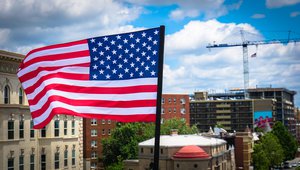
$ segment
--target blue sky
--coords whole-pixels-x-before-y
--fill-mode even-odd
[[[244,30],[245,39],[249,41],[272,39],[288,39],[288,31],[291,31],[290,38],[300,38],[300,0],[163,0],[84,0],[72,0],[68,1],[60,0],[51,0],[47,1],[31,0],[22,1],[14,0],[1,0],[0,5],[0,49],[25,54],[33,48],[109,34],[114,34],[124,32],[165,25],[166,29],[164,74],[164,93],[178,93],[191,94],[195,91],[223,92],[232,88],[243,88],[242,50],[240,47],[209,50],[205,48],[208,43],[241,43],[240,30]],[[257,58],[249,58],[250,87],[266,87],[272,85],[272,87],[285,87],[298,93],[295,97],[296,106],[300,106],[300,42],[298,43],[257,46],[249,46],[248,50],[249,54],[257,53]]]

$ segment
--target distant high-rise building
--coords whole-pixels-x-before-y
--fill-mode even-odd
[[[43,170],[48,169],[82,169],[82,123],[81,118],[63,115],[56,115],[53,119],[46,127],[40,130],[34,130],[30,112],[26,96],[16,75],[20,63],[24,57],[23,55],[0,50],[0,132],[0,169],[26,169],[30,170],[39,169]]]
[[[228,99],[223,99],[219,98],[215,100],[194,100],[190,101],[190,121],[191,125],[196,125],[200,131],[205,132],[209,131],[210,127],[219,126],[230,132],[236,131],[241,133],[247,126],[254,131],[255,126],[264,129],[268,123],[272,125],[273,119],[276,114],[275,105],[275,100],[271,99],[234,99],[236,98]]]
[[[258,88],[248,89],[249,97],[249,98],[254,99],[275,99],[276,103],[276,116],[275,114],[276,121],[281,121],[295,137],[296,135],[296,125],[295,114],[294,109],[295,111],[294,104],[294,95],[296,95],[296,92],[285,88],[273,88],[269,87],[271,88]]]

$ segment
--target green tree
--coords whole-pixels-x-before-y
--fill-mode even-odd
[[[176,129],[178,130],[178,134],[194,134],[198,132],[197,127],[195,125],[191,127],[186,125],[186,121],[181,119],[175,118],[171,119],[169,119],[164,122],[161,126],[161,129],[160,134],[162,135],[166,135],[170,134],[170,131],[174,129]]]
[[[271,133],[267,133],[260,139],[260,143],[254,145],[253,162],[256,169],[268,169],[265,167],[270,167],[280,165],[281,163],[284,159],[284,155],[283,150],[279,142],[279,141],[275,135]]]
[[[272,129],[272,133],[278,138],[281,145],[284,151],[284,160],[289,160],[294,158],[297,151],[298,146],[295,137],[294,137],[290,134],[285,126],[280,122],[276,122],[273,127]]]
[[[138,143],[154,137],[155,127],[155,123],[119,123],[117,127],[112,131],[111,137],[103,140],[103,159],[104,165],[108,168],[112,169],[122,166],[122,161],[126,159],[136,159],[138,154]],[[177,118],[173,118],[175,119],[170,119],[165,121],[161,126],[161,134],[170,134],[171,129],[178,129],[178,134],[193,134],[198,132],[196,126],[190,127],[186,125],[185,121]]]
[[[151,127],[155,127],[151,124],[143,123],[128,123],[122,124],[120,123],[112,132],[111,137],[103,140],[103,156],[104,154],[103,161],[105,166],[111,165],[116,163],[121,162],[125,159],[134,159],[137,157],[138,149],[137,147],[138,143],[149,138],[153,136],[154,132],[153,128]],[[144,129],[148,129],[150,131],[145,132]]]
[[[257,143],[259,144],[255,144],[254,149],[253,156],[253,160],[254,168],[257,170],[265,170],[269,168],[270,164],[270,162],[268,158],[267,159],[267,154],[263,148],[263,144],[261,143]]]

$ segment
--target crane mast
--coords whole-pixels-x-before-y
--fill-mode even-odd
[[[241,46],[243,51],[243,68],[244,86],[244,95],[245,99],[249,98],[249,94],[247,90],[248,90],[249,86],[249,71],[248,52],[248,46],[250,45],[254,45],[258,46],[258,45],[277,44],[285,44],[295,42],[293,43],[300,42],[300,38],[296,39],[290,39],[290,35],[288,38],[289,39],[272,40],[256,41],[245,41],[243,30],[241,30],[241,33],[242,43],[230,44],[210,44],[207,46],[205,47],[210,49],[213,48],[217,48],[234,47]]]

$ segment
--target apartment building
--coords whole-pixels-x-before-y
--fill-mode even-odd
[[[0,132],[0,169],[6,169],[10,170],[17,169],[40,170],[65,169],[82,169],[82,122],[81,118],[63,115],[57,115],[47,126],[40,130],[33,129],[33,124],[27,100],[16,74],[20,63],[24,57],[23,55],[0,50]]]
[[[186,121],[187,124],[190,124],[190,115],[189,110],[190,112],[189,106],[190,108],[189,99],[189,95],[181,94],[162,94],[162,112],[161,121],[163,124],[164,120],[170,119],[175,117]]]
[[[271,87],[267,88],[258,88],[248,89],[249,97],[249,98],[254,99],[274,99],[276,102],[276,113],[275,117],[276,121],[280,121],[288,128],[289,132],[296,136],[296,125],[294,99],[294,95],[296,95],[296,92],[285,88],[274,88]]]
[[[102,158],[103,158],[103,149],[102,140],[109,137],[111,133],[116,126],[116,122],[111,120],[99,119],[88,119],[84,118],[83,121],[84,136],[83,140],[84,162],[84,168],[87,169],[104,169]]]
[[[272,99],[235,99],[229,100],[223,99],[213,100],[209,100],[194,100],[190,101],[190,121],[191,125],[196,125],[200,131],[205,132],[209,131],[210,127],[213,127],[217,125],[221,125],[224,129],[230,132],[236,131],[237,132],[242,132],[247,127],[253,130],[256,127],[264,128],[269,125],[272,126],[273,118],[276,114],[275,105],[275,101]],[[200,96],[198,94],[194,96]]]

